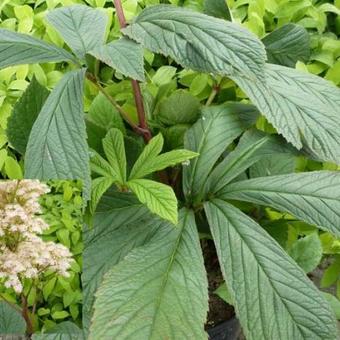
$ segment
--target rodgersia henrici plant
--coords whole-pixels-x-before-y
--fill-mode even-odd
[[[206,14],[170,5],[142,6],[139,15],[127,23],[121,2],[115,0],[115,28],[108,27],[108,11],[80,5],[58,8],[48,13],[46,19],[58,32],[68,46],[64,49],[23,34],[0,29],[0,67],[31,63],[63,62],[70,70],[48,95],[34,78],[9,121],[7,133],[12,146],[25,156],[25,178],[81,178],[84,182],[88,222],[84,235],[85,242],[83,283],[84,293],[84,336],[90,339],[208,339],[204,328],[208,307],[208,286],[200,240],[205,237],[214,241],[221,270],[238,318],[247,339],[262,340],[337,339],[335,318],[328,303],[298,265],[259,222],[263,206],[286,213],[292,219],[303,221],[319,232],[340,236],[340,173],[336,171],[318,171],[294,173],[295,165],[287,167],[283,160],[301,158],[340,164],[340,90],[319,77],[292,68],[300,57],[299,41],[309,35],[303,30],[290,26],[263,41],[232,20],[232,16],[218,14],[227,9],[224,1],[206,1]],[[18,127],[27,117],[18,107],[31,103],[29,93],[36,93],[36,104],[32,105],[33,118],[26,125],[26,137],[19,133]],[[185,89],[195,78],[195,90],[190,93]],[[92,100],[86,97],[84,114],[84,85]],[[208,86],[198,90],[203,78]],[[230,88],[237,88],[232,96]],[[289,39],[292,31],[295,39]]]

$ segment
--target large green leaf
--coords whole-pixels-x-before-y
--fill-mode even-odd
[[[183,176],[183,184],[184,190],[188,198],[197,196],[203,188],[207,179],[207,175],[228,145],[248,127],[248,122],[244,122],[239,113],[245,106],[230,106],[227,104],[222,106],[209,107],[202,109],[202,118],[195,123],[190,130],[186,133],[184,145],[186,149],[197,152],[199,156],[191,161],[189,165],[184,167]]]
[[[338,337],[335,319],[328,304],[322,297],[318,290],[291,258],[282,249],[256,222],[236,208],[229,204],[220,200],[216,200],[204,204],[216,247],[223,274],[235,305],[236,312],[248,340],[269,339],[284,339],[305,340],[309,339],[334,340]]]
[[[211,173],[208,178],[205,189],[205,193],[218,191],[250,167],[250,166],[266,156],[271,156],[290,151],[291,148],[287,147],[285,141],[277,136],[263,133],[254,129],[248,131],[243,135],[235,149],[225,157],[225,158]]]
[[[105,45],[100,45],[90,51],[90,54],[115,69],[121,73],[125,76],[141,81],[145,81],[144,70],[144,63],[143,50],[142,46],[134,41],[124,37],[120,39],[109,43]]]
[[[246,78],[234,77],[234,79],[247,94],[252,101],[274,126],[280,134],[284,135],[285,139],[299,149],[305,146],[310,149],[310,152],[324,160],[340,163],[340,140],[339,136],[340,126],[340,90],[327,81],[319,77],[289,68],[277,65],[267,64],[265,68],[266,82],[250,81]]]
[[[106,338],[115,339],[167,339],[171,340],[184,339],[207,339],[207,335],[204,330],[204,324],[208,307],[207,282],[201,250],[193,213],[188,210],[182,210],[180,214],[180,223],[176,228],[168,224],[163,225],[158,231],[156,236],[157,240],[134,250],[108,272],[96,295],[95,309],[89,339],[94,340]]]
[[[173,190],[170,186],[154,181],[145,179],[134,179],[127,182],[128,187],[135,193],[139,200],[149,208],[151,212],[173,223],[173,224],[177,224],[178,220],[177,205],[177,199],[175,194]]]
[[[26,325],[25,321],[21,315],[20,312],[15,309],[5,302],[4,301],[0,301],[0,335],[5,335],[24,334],[26,330]]]
[[[282,65],[294,68],[297,61],[308,62],[310,55],[310,41],[308,32],[304,27],[291,23],[289,23],[278,28],[266,36],[262,40],[266,48],[269,63]]]
[[[69,46],[79,58],[83,59],[86,53],[97,47],[102,45],[104,42],[108,18],[105,12],[82,5],[75,5],[58,8],[48,13],[46,17],[49,23],[51,23],[58,31]]]
[[[227,186],[218,193],[219,198],[245,201],[272,207],[276,209],[285,211],[308,223],[315,225],[340,237],[340,172],[322,171],[314,171],[316,172],[299,173],[264,177],[233,183]]]
[[[4,29],[0,29],[0,68],[4,68],[10,66],[24,64],[69,61],[74,61],[74,57],[64,49],[62,49],[38,39],[32,37],[28,35],[14,32]]]
[[[123,33],[127,35],[155,53],[160,53],[171,57],[183,66],[194,70],[224,75],[238,75],[253,79],[258,78],[263,79],[263,68],[266,58],[264,47],[260,40],[254,35],[239,25],[215,18],[184,8],[166,5],[159,5],[146,8],[127,28],[123,29]]]
[[[15,149],[22,154],[25,153],[27,144],[32,127],[41,109],[49,94],[49,91],[44,87],[33,77],[33,78],[23,95],[16,103],[12,113],[7,122],[7,135],[10,142]]]
[[[111,128],[103,140],[103,146],[105,154],[106,155],[111,167],[115,174],[116,179],[120,184],[124,184],[126,181],[126,159],[124,141],[124,137],[121,131],[115,128]]]
[[[83,179],[85,190],[84,196],[88,197],[89,191],[90,170],[89,169],[89,154],[86,139],[86,131],[83,113],[83,85],[85,70],[77,70],[65,74],[63,78],[53,90],[47,99],[39,115],[34,124],[29,139],[25,159],[25,177],[44,180],[51,179]]]
[[[85,337],[82,330],[75,324],[69,321],[65,321],[58,324],[47,332],[48,333],[38,334],[34,334],[32,337],[33,340],[85,340]]]

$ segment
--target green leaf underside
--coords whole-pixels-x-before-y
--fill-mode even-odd
[[[77,56],[79,58],[83,59],[86,53],[97,47],[102,45],[104,41],[108,19],[107,15],[102,11],[82,5],[75,5],[71,6],[68,6],[56,9],[48,13],[46,17],[49,23],[53,25],[61,35],[64,40]]]
[[[109,162],[111,167],[115,174],[115,176],[119,184],[124,184],[126,180],[126,159],[124,141],[124,137],[121,131],[112,127],[103,140],[103,146],[105,154]]]
[[[150,180],[144,179],[134,179],[127,182],[128,187],[135,193],[137,197],[141,202],[147,206],[150,211],[164,219],[168,220],[174,224],[177,224],[178,220],[177,203],[177,199],[175,193],[171,187],[161,183]]]
[[[322,297],[317,289],[296,264],[270,236],[252,219],[233,206],[220,200],[215,200],[204,205],[215,243],[222,271],[235,304],[236,312],[244,330],[246,338],[250,340],[265,339],[304,339],[335,340],[338,336],[334,317],[327,303]]]
[[[289,250],[289,254],[306,273],[312,272],[319,264],[322,258],[323,252],[321,241],[317,232],[312,234],[301,238],[294,242]]]
[[[327,81],[313,75],[297,71],[297,70],[277,65],[267,64],[264,71],[266,76],[266,82],[252,82],[244,78],[238,77],[232,77],[252,101],[267,118],[269,121],[285,139],[299,149],[305,146],[309,149],[311,153],[326,161],[331,161],[340,164],[340,140],[337,136],[340,129],[340,90]]]
[[[309,60],[310,54],[310,41],[308,32],[304,27],[291,23],[289,23],[275,30],[262,39],[266,49],[269,63],[286,66],[294,68],[297,61],[305,62]]]
[[[90,171],[89,169],[88,148],[86,140],[86,131],[83,113],[83,83],[85,70],[78,70],[67,73],[50,94],[33,126],[29,139],[25,159],[25,177],[43,180],[54,179],[82,179],[84,186],[84,196],[88,199],[89,191]]]
[[[105,192],[113,185],[114,181],[115,180],[111,177],[97,177],[99,178],[95,178],[92,182],[91,188],[91,192],[90,211],[93,214],[100,199]]]
[[[200,155],[191,161],[189,166],[185,166],[183,172],[183,187],[187,197],[195,197],[202,189],[207,179],[207,175],[210,171],[217,160],[228,145],[245,130],[248,124],[241,120],[237,111],[227,105],[205,108],[202,111],[202,118],[195,123],[186,133],[184,143],[185,148],[196,152]]]
[[[82,276],[83,288],[83,325],[84,329],[88,330],[92,313],[92,305],[94,301],[94,294],[102,280],[104,274],[110,268],[122,259],[133,249],[144,244],[149,241],[153,235],[160,222],[153,218],[147,208],[135,198],[134,194],[122,193],[110,190],[104,194],[98,205],[93,223],[93,228],[85,227],[84,238],[83,266],[84,268]]]
[[[33,78],[23,95],[16,103],[7,124],[7,135],[10,142],[15,149],[22,154],[25,153],[27,144],[32,127],[41,109],[49,94],[49,91],[44,87],[33,77]]]
[[[266,56],[263,44],[255,35],[238,25],[184,8],[166,5],[160,5],[147,8],[126,28],[122,30],[126,35],[140,43],[146,48],[156,53],[161,53],[174,59],[184,67],[199,71],[225,75],[241,75],[252,79],[263,78],[263,68]]]
[[[209,176],[205,190],[205,193],[218,191],[246,170],[252,165],[261,159],[267,156],[273,156],[281,153],[285,153],[285,157],[289,151],[293,152],[292,148],[287,147],[282,139],[276,136],[263,133],[254,129],[246,132],[241,138],[239,143],[235,149],[225,157],[225,159],[218,165],[216,167]]]
[[[232,15],[227,5],[226,0],[204,0],[204,12],[208,15],[212,16],[230,21],[232,21]]]
[[[158,240],[136,249],[131,252],[117,265],[106,274],[103,282],[96,295],[95,310],[89,340],[95,340],[107,337],[114,339],[167,339],[171,340],[184,339],[207,339],[207,335],[204,330],[204,324],[208,307],[207,282],[199,240],[194,219],[193,213],[187,210],[182,210],[180,214],[180,222],[177,228],[165,223],[159,230]]]
[[[74,61],[74,57],[65,50],[25,34],[13,32],[6,29],[0,29],[0,68],[4,68],[10,66],[25,64],[70,61]]]
[[[340,172],[324,171],[314,171],[316,172],[299,173],[264,177],[233,183],[225,187],[222,191],[218,193],[218,197],[224,199],[232,199],[250,202],[266,206],[270,206],[278,210],[284,211],[310,224],[315,225],[322,229],[330,232],[340,237]]]
[[[144,64],[143,49],[141,45],[130,39],[126,37],[124,37],[116,41],[111,42],[105,45],[100,45],[88,52],[95,57],[111,67],[121,73],[125,76],[141,81],[145,81],[144,70]]]
[[[19,312],[5,302],[4,301],[0,301],[0,335],[5,335],[24,334],[26,329],[26,325],[25,321]]]

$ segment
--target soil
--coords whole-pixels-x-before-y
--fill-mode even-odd
[[[224,322],[234,317],[234,308],[219,297],[218,295],[214,294],[214,291],[224,282],[220,268],[214,244],[212,240],[207,240],[205,239],[201,241],[204,256],[205,266],[207,271],[208,277],[209,301],[209,310],[205,327],[206,330],[211,328]]]

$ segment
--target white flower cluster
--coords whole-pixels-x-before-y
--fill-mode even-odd
[[[4,279],[6,288],[12,287],[18,294],[23,290],[22,281],[25,278],[36,278],[47,269],[53,270],[61,275],[66,276],[70,275],[67,272],[70,267],[72,259],[72,255],[68,249],[63,245],[52,242],[44,242],[38,235],[49,227],[37,214],[42,212],[38,201],[39,197],[49,191],[48,186],[36,180],[14,180],[0,182],[0,280]]]

